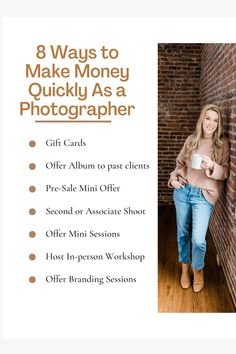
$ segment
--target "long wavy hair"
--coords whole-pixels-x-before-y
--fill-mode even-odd
[[[186,148],[186,157],[189,158],[198,148],[200,143],[200,139],[204,136],[202,125],[207,111],[210,110],[217,112],[218,116],[218,126],[212,137],[212,142],[211,157],[214,161],[219,162],[220,158],[220,153],[223,143],[224,138],[223,129],[223,124],[222,115],[220,109],[217,105],[212,104],[208,104],[203,107],[194,132],[189,140],[189,142]]]

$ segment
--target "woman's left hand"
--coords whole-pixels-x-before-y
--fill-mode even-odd
[[[208,169],[213,170],[214,166],[214,163],[212,159],[211,161],[211,158],[207,156],[203,156],[203,160],[201,166],[204,169]]]

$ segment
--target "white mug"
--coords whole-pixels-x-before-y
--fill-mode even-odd
[[[203,156],[200,154],[193,154],[192,157],[191,163],[191,167],[194,169],[201,169],[201,165],[203,160]]]

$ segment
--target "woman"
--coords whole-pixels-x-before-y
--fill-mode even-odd
[[[193,291],[197,293],[201,291],[204,286],[203,272],[206,249],[206,234],[213,207],[220,194],[223,182],[228,177],[229,145],[228,141],[223,134],[223,129],[222,118],[219,107],[212,104],[207,104],[202,110],[196,126],[195,132],[187,138],[176,160],[176,168],[170,175],[168,186],[174,188],[174,201],[176,210],[177,228],[177,236],[179,260],[182,264],[182,273],[180,283],[183,289],[189,288],[191,284],[190,269],[190,240],[192,244],[192,256],[191,265],[193,272]],[[192,156],[197,153],[201,155],[200,169],[196,169],[191,166]]]

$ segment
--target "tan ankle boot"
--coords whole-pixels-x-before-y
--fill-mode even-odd
[[[203,269],[199,270],[194,270],[193,268],[193,273],[194,277],[193,282],[193,291],[196,293],[200,292],[203,288],[204,286],[204,282]]]
[[[189,288],[191,284],[190,271],[190,267],[189,263],[182,263],[182,272],[180,282],[181,286],[183,289],[187,289]]]

